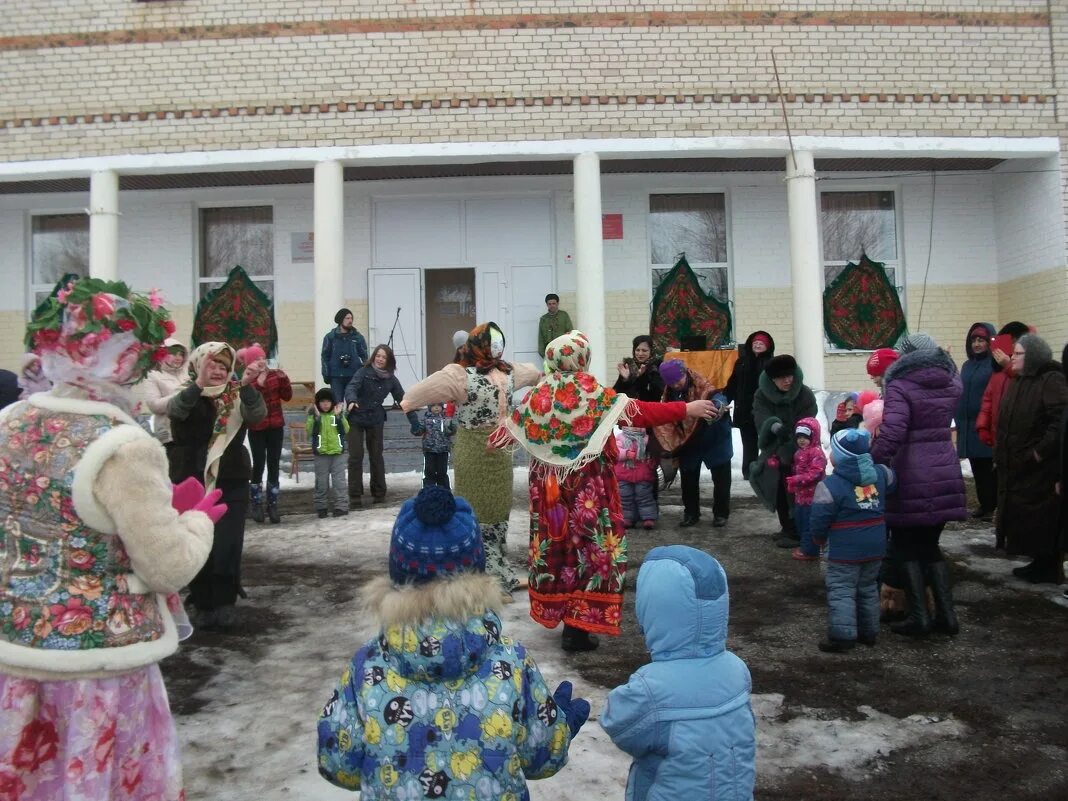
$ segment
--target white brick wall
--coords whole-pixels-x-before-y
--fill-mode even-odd
[[[1055,156],[1045,159],[1005,162],[993,174],[993,193],[999,281],[1005,281],[1040,272],[1055,264],[1065,264],[1064,219],[1060,203],[1061,179],[1059,159]]]

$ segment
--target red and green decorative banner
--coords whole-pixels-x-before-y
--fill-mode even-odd
[[[872,261],[862,254],[859,264],[849,263],[840,275],[824,290],[824,320],[826,337],[835,348],[857,350],[872,350],[884,347],[892,347],[906,331],[906,320],[897,291],[887,276],[884,264]]]
[[[198,305],[191,337],[192,345],[196,347],[205,342],[217,341],[224,342],[237,349],[258,343],[270,357],[276,353],[278,337],[274,316],[273,302],[250,278],[241,266],[235,266],[222,286],[208,292]]]
[[[732,319],[728,305],[704,291],[699,284],[698,279],[683,255],[658,286],[653,299],[650,331],[657,353],[664,353],[668,347],[680,348],[683,338],[693,336],[705,336],[708,349],[730,342]]]

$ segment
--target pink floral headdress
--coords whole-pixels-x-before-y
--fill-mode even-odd
[[[162,342],[176,330],[157,292],[145,296],[132,292],[125,283],[92,278],[82,278],[70,282],[38,307],[27,327],[25,342],[28,349],[40,355],[45,374],[54,381],[66,383],[101,381],[122,385],[132,384],[144,377],[151,366],[164,358],[167,352]]]

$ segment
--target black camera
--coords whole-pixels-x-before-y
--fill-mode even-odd
[[[352,361],[352,356],[349,354],[344,354],[339,356],[339,363],[342,368],[348,368]]]

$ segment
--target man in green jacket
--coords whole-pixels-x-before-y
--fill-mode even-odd
[[[550,341],[574,328],[567,312],[559,309],[559,296],[553,292],[545,296],[545,301],[548,311],[539,319],[538,350],[540,355],[544,356],[545,350]]]

